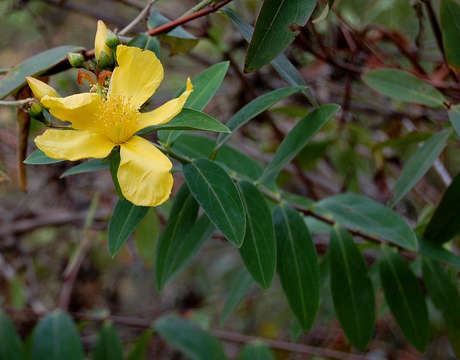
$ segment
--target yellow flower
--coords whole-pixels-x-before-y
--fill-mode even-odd
[[[157,89],[163,78],[163,67],[153,52],[142,50],[138,48],[119,45],[116,51],[118,67],[114,68],[106,98],[94,93],[81,93],[62,98],[45,94],[40,101],[55,117],[71,123],[73,129],[65,130],[48,129],[34,140],[38,148],[51,158],[71,160],[77,160],[85,158],[106,158],[115,146],[120,145],[120,163],[117,175],[121,190],[126,199],[139,206],[157,206],[168,199],[173,185],[173,178],[170,172],[172,165],[169,159],[149,141],[134,134],[147,126],[163,124],[175,117],[182,109],[193,88],[191,81],[187,79],[186,90],[177,98],[171,100],[151,112],[140,113],[139,108]],[[35,83],[32,89],[38,98],[49,86],[37,80],[28,79],[29,83]],[[37,81],[43,85],[38,87]]]

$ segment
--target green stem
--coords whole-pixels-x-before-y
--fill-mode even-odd
[[[205,7],[213,3],[215,1],[213,0],[203,0],[197,4],[183,14],[182,14],[180,18],[187,16],[195,12],[200,10]]]

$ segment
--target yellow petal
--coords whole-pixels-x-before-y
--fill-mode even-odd
[[[42,135],[35,137],[35,143],[39,149],[43,151],[47,156],[52,158],[69,160],[73,161],[85,158],[103,158],[109,155],[115,144],[102,135],[97,134],[89,131],[79,130],[64,130],[48,129]]]
[[[168,199],[173,185],[173,178],[170,172],[172,165],[171,161],[158,149],[151,143],[147,140],[138,136],[135,136],[127,142],[120,145],[120,164],[117,175],[122,193],[126,198],[134,204],[140,206],[158,206]]]
[[[40,102],[42,98],[47,95],[51,97],[59,97],[59,95],[54,88],[53,88],[44,82],[41,81],[35,78],[28,76],[27,75],[26,80],[27,82],[34,95],[37,99]]]
[[[97,25],[97,29],[95,39],[95,55],[97,60],[99,60],[101,55],[102,50],[103,51],[109,56],[111,55],[111,49],[106,44],[107,32],[107,28],[105,24],[102,20],[98,20]]]
[[[130,47],[123,45],[118,45],[116,52],[118,65],[112,74],[109,92],[109,96],[121,96],[129,98],[131,103],[137,110],[145,101],[151,97],[160,84],[163,79],[164,73],[161,63],[153,52],[148,50],[142,50],[136,47]]]
[[[187,99],[193,90],[193,86],[189,77],[187,83],[186,90],[178,97],[167,102],[161,106],[150,112],[140,114],[139,119],[137,125],[137,131],[149,126],[162,124],[166,123],[180,113]]]
[[[99,95],[95,93],[81,93],[62,98],[45,96],[41,99],[41,103],[46,107],[49,108],[51,114],[61,120],[71,122],[73,128],[83,130],[90,130],[96,127],[101,104],[101,100]]]

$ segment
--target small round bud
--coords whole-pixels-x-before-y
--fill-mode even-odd
[[[112,55],[108,55],[103,51],[102,50],[99,57],[98,66],[99,71],[103,70],[104,69],[109,69],[113,66],[114,62],[113,56]]]
[[[83,65],[84,61],[85,60],[83,55],[80,53],[69,52],[67,55],[68,60],[72,67],[80,67]]]
[[[29,111],[29,115],[32,117],[37,118],[41,116],[42,114],[42,106],[36,103],[33,103],[30,108]]]
[[[120,43],[120,40],[117,35],[110,30],[107,30],[106,36],[106,40],[105,42],[107,46],[113,49],[117,47]]]

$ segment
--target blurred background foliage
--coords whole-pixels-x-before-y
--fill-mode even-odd
[[[159,293],[155,289],[152,267],[155,241],[165,224],[171,203],[152,209],[120,253],[113,260],[107,250],[106,225],[116,200],[109,172],[105,171],[60,179],[60,175],[73,165],[65,161],[52,166],[28,166],[28,193],[20,192],[16,171],[17,162],[16,115],[14,108],[0,107],[0,161],[7,174],[0,185],[0,303],[17,310],[13,317],[21,336],[27,336],[36,320],[25,309],[41,312],[55,307],[61,293],[65,269],[82,248],[82,241],[89,244],[71,294],[69,311],[116,314],[149,319],[171,310],[186,314],[206,327],[218,327],[231,288],[241,284],[243,266],[237,252],[217,234],[182,273]],[[422,10],[418,1],[394,0],[337,0],[334,13],[313,26],[307,26],[286,53],[299,70],[320,103],[338,103],[343,109],[337,121],[329,122],[278,178],[278,184],[293,193],[317,199],[345,191],[357,192],[383,203],[392,199],[391,191],[403,165],[418,148],[418,144],[443,127],[448,120],[445,112],[391,100],[370,90],[355,73],[336,65],[345,63],[357,67],[375,67],[381,54],[392,65],[408,68],[412,65],[392,41],[380,41],[377,30],[381,27],[398,34],[414,48],[423,68],[442,77],[441,58],[430,25],[416,13]],[[7,68],[41,51],[64,44],[92,48],[97,19],[103,19],[108,26],[120,29],[138,14],[142,1],[115,1],[1,0],[0,5],[0,68]],[[165,69],[165,79],[153,101],[156,105],[175,95],[187,76],[194,76],[213,64],[225,60],[231,60],[229,73],[205,112],[224,122],[253,97],[287,85],[269,65],[254,73],[244,74],[242,70],[247,44],[226,16],[216,13],[184,25],[185,29],[200,40],[185,54],[171,55],[178,51],[162,40],[161,60]],[[329,288],[328,254],[321,257],[321,306],[316,322],[308,334],[299,335],[277,279],[269,290],[263,291],[253,284],[225,325],[225,329],[272,339],[297,340],[313,346],[348,352],[350,348],[335,316]],[[280,142],[280,133],[285,134],[312,108],[304,96],[296,94],[275,105],[270,111],[277,130],[261,115],[234,136],[229,144],[265,164]],[[413,226],[424,226],[446,188],[442,174],[457,174],[460,170],[457,141],[450,141],[441,156],[443,169],[433,168],[395,208]],[[403,338],[378,290],[377,295],[378,315],[375,334],[369,349],[370,358],[418,359],[422,357]],[[428,359],[453,359],[452,346],[459,346],[459,337],[449,346],[441,313],[428,301],[433,341],[424,357]],[[374,31],[378,47],[374,53],[351,52],[346,37],[348,25],[360,31]],[[86,90],[75,82],[77,71],[73,69],[51,77],[51,83],[64,95]],[[195,1],[158,1],[154,8],[170,19],[175,19],[193,6]],[[253,25],[260,7],[260,1],[238,0],[228,5]],[[148,358],[177,359],[182,357],[154,335],[149,345]],[[318,247],[326,243],[329,229],[310,217],[308,223]],[[92,348],[97,340],[97,324],[82,324],[82,337],[85,348]],[[140,329],[116,325],[124,345],[133,344],[140,334]],[[294,353],[275,351],[278,359],[299,359],[303,357]],[[379,288],[378,270],[373,265],[370,270],[375,289]],[[225,344],[228,355],[236,354],[240,346],[231,342]],[[31,138],[44,129],[40,123],[32,123]],[[446,94],[455,102],[460,101],[460,93],[457,89]],[[373,264],[377,253],[371,249],[365,256]],[[422,263],[417,259],[411,265],[418,274]],[[175,176],[175,191],[183,182],[182,176]],[[95,210],[92,218],[86,214],[92,203]],[[136,30],[146,29],[142,22]],[[454,252],[459,239],[451,245]]]

